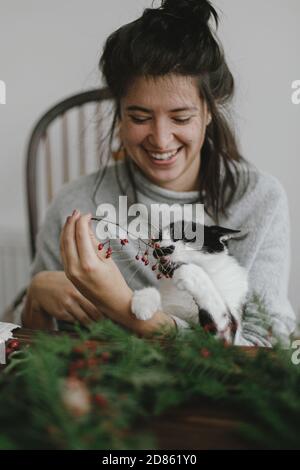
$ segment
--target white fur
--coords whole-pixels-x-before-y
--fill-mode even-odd
[[[161,307],[165,313],[176,316],[190,323],[199,324],[198,307],[206,310],[212,317],[217,327],[218,335],[230,341],[230,333],[229,329],[230,321],[229,311],[236,321],[238,326],[236,338],[240,337],[242,307],[244,303],[248,289],[247,272],[234,258],[228,255],[227,249],[223,252],[210,254],[194,249],[193,244],[185,244],[181,241],[174,243],[164,234],[164,239],[160,246],[167,246],[175,243],[176,248],[170,259],[175,262],[184,264],[174,271],[173,278],[160,280],[160,289],[149,288],[143,289],[136,294],[134,292],[133,311],[137,317],[143,319],[149,319]]]
[[[138,319],[144,320],[148,320],[153,316],[155,312],[162,309],[161,298],[160,294],[158,290],[150,287],[151,288],[146,288],[139,290],[134,291],[131,306],[132,311]]]

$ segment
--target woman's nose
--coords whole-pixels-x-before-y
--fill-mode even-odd
[[[170,145],[172,144],[173,136],[172,130],[171,126],[164,122],[159,122],[153,123],[152,129],[150,134],[148,138],[150,145],[157,150],[165,151],[166,150],[171,150]]]

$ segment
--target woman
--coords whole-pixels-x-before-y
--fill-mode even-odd
[[[287,299],[289,260],[289,239],[288,210],[286,196],[279,183],[273,177],[261,173],[246,162],[239,153],[235,139],[226,118],[225,106],[233,96],[234,80],[226,63],[223,52],[208,24],[212,16],[218,26],[218,14],[207,0],[163,0],[160,8],[146,10],[140,18],[114,32],[106,42],[100,63],[103,75],[115,101],[116,110],[112,133],[118,128],[126,159],[114,168],[108,167],[105,172],[87,176],[64,187],[47,212],[46,221],[38,237],[38,250],[32,269],[33,278],[28,290],[27,300],[23,315],[23,325],[33,328],[51,328],[54,320],[86,323],[99,320],[103,315],[141,335],[148,335],[163,325],[174,327],[174,319],[158,311],[151,320],[141,321],[135,318],[130,308],[133,289],[157,282],[147,269],[134,276],[135,267],[128,261],[134,257],[133,247],[112,260],[97,252],[97,242],[90,227],[90,219],[101,202],[109,202],[116,207],[119,195],[126,194],[131,200],[150,205],[155,202],[176,203],[205,202],[205,224],[216,223],[248,232],[246,239],[230,243],[230,251],[248,271],[250,287],[244,322],[244,336],[248,344],[269,344],[268,333],[257,323],[256,306],[250,303],[251,296],[255,291],[263,298],[275,333],[287,340],[294,326],[294,315]],[[65,224],[65,218],[75,206],[81,211],[69,216]]]

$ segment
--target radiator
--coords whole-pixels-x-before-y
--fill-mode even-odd
[[[30,262],[29,251],[27,241],[25,236],[20,237],[19,232],[14,231],[10,232],[6,230],[5,233],[0,233],[0,321],[4,310],[15,298],[21,289],[27,285],[29,280],[29,270]]]

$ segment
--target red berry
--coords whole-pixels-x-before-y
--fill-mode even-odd
[[[79,359],[72,364],[72,365],[74,370],[79,369],[85,368],[86,364],[85,360],[81,359]]]
[[[136,254],[135,259],[139,261],[140,259],[141,258],[137,255]]]
[[[20,342],[16,339],[11,339],[13,340],[9,341],[9,348],[13,349],[11,350],[15,350],[19,349],[20,345]]]
[[[155,271],[157,269],[157,265],[153,265],[152,267],[152,271]]]
[[[111,254],[109,253],[106,254],[106,259],[111,258]]]
[[[210,356],[211,355],[210,351],[206,348],[202,348],[200,352],[200,353],[203,358],[206,358]]]
[[[112,253],[112,251],[113,251],[111,247],[109,247],[106,252],[106,258],[110,257]]]
[[[162,274],[157,274],[157,279],[161,279],[162,278]]]
[[[76,354],[83,354],[85,352],[85,348],[81,345],[80,345],[73,347],[72,352]]]
[[[159,243],[155,243],[154,248],[156,249],[160,248],[160,244]]]
[[[99,364],[99,360],[95,357],[90,357],[89,359],[88,357],[87,363],[88,367],[94,367],[98,365]]]
[[[83,343],[84,347],[89,350],[95,351],[96,350],[98,345],[97,341],[93,340],[85,340]]]
[[[102,395],[100,394],[96,394],[94,397],[94,399],[95,403],[101,407],[106,408],[108,404],[108,402],[106,398]]]
[[[205,325],[203,329],[204,329],[205,332],[210,333],[208,332],[213,332],[215,331],[215,327],[214,323],[208,323],[210,324]]]
[[[104,362],[108,362],[111,356],[111,354],[109,352],[105,351],[103,353],[102,351],[101,357]]]
[[[125,244],[129,243],[128,239],[124,239]]]
[[[146,258],[144,256],[141,258],[141,260],[144,264],[146,260]]]
[[[98,249],[100,252],[103,248],[105,246],[101,243],[99,243],[98,245]]]
[[[145,264],[146,266],[149,265],[149,260],[145,260]]]

